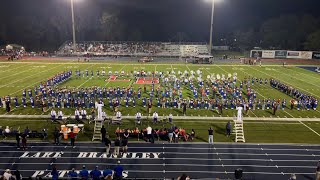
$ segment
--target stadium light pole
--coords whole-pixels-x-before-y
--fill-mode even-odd
[[[74,5],[73,7],[74,3],[74,0],[70,0],[71,4],[71,8],[72,22],[72,26],[73,40],[73,48],[75,51],[76,47],[76,42],[75,31],[75,27],[74,12]]]
[[[214,12],[214,8],[215,0],[211,0],[212,2],[211,1],[212,5],[211,16],[210,31],[209,47],[210,53],[211,55],[212,49],[212,40],[213,36],[212,38],[213,34],[213,22]]]

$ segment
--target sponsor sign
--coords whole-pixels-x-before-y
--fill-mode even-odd
[[[266,50],[262,51],[262,58],[275,58],[275,51],[271,51]]]
[[[312,59],[320,59],[320,52],[313,52]]]
[[[302,51],[301,54],[301,58],[304,59],[312,59],[312,57],[313,53],[308,51]]]
[[[253,50],[251,52],[251,56],[252,58],[256,58],[260,57],[261,59],[262,55],[262,51],[260,50],[261,51]]]
[[[287,58],[290,58],[297,59],[301,58],[301,52],[299,51],[287,51]]]
[[[287,51],[280,50],[276,50],[278,51],[275,51],[275,58],[286,58],[287,56]]]

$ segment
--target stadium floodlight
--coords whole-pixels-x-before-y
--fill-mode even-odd
[[[211,17],[210,30],[210,39],[209,41],[210,55],[212,51],[212,43],[213,29],[213,22],[214,12],[214,8],[215,0],[211,0],[212,2],[211,1],[212,5]]]
[[[72,26],[73,40],[73,50],[77,49],[76,48],[76,42],[75,31],[75,27],[74,12],[74,5],[73,7],[74,3],[74,0],[70,0],[71,5],[71,9],[72,21]]]

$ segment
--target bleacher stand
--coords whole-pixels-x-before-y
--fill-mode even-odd
[[[66,42],[61,46],[57,52],[58,55],[65,56],[84,56],[88,55],[99,56],[137,56],[170,57],[194,57],[198,55],[209,55],[208,46],[204,43],[182,43],[158,42],[81,42],[76,44],[76,50],[73,50],[71,42]]]

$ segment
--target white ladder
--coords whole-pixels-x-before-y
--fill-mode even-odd
[[[245,142],[244,132],[243,127],[243,121],[235,120],[234,121],[234,128],[235,136],[236,136],[235,138],[235,142]]]
[[[97,140],[102,140],[101,129],[104,121],[102,120],[94,120],[95,122],[93,136],[92,141]]]

